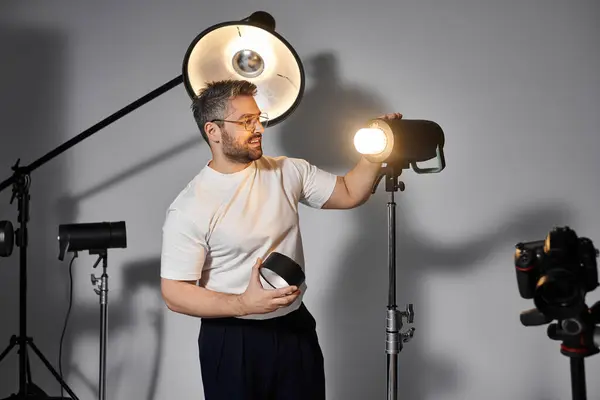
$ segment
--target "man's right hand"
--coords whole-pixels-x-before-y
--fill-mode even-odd
[[[301,292],[296,286],[289,286],[277,289],[264,289],[260,281],[260,276],[259,271],[263,261],[259,258],[253,267],[249,284],[246,290],[239,298],[241,304],[245,315],[252,314],[265,314],[290,305],[297,299]]]

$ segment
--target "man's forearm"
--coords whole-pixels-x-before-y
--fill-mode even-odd
[[[175,312],[191,316],[203,318],[230,317],[237,317],[245,315],[239,295],[222,293],[217,292],[186,282],[173,281],[163,280],[162,287],[162,294],[166,304],[169,309]]]
[[[360,205],[367,201],[371,195],[372,188],[375,180],[380,173],[382,164],[368,161],[366,158],[362,157],[352,170],[347,173],[344,177],[345,184],[349,194],[354,201],[359,205]]]

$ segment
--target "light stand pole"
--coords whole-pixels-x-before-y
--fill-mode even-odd
[[[387,357],[387,400],[396,400],[398,395],[398,356],[403,348],[403,344],[411,340],[414,334],[415,328],[411,327],[406,331],[402,332],[403,323],[401,319],[406,318],[408,324],[412,324],[414,320],[414,315],[413,304],[407,304],[405,311],[398,311],[396,303],[396,205],[394,197],[395,193],[399,190],[404,192],[405,186],[399,179],[403,169],[391,164],[381,168],[382,172],[375,181],[372,190],[374,194],[381,179],[385,177],[385,190],[390,193],[390,199],[387,204],[388,212],[388,252],[389,274],[389,289],[386,324],[386,346],[385,346]]]
[[[106,400],[106,382],[107,326],[108,289],[107,258],[107,249],[103,249],[99,250],[90,250],[89,254],[98,254],[98,259],[92,268],[96,268],[101,260],[103,269],[100,278],[91,273],[91,284],[98,287],[93,291],[99,296],[100,308],[100,324],[101,328],[100,337],[100,358],[99,381],[99,400]]]

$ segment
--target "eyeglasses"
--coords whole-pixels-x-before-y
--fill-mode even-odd
[[[247,117],[241,120],[237,120],[215,119],[211,120],[211,122],[218,122],[216,121],[224,122],[228,122],[240,125],[242,125],[246,131],[254,131],[258,121],[265,130],[267,126],[269,119],[267,113],[261,113],[260,115]]]

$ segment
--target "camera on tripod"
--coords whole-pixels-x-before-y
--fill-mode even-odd
[[[597,325],[600,321],[600,301],[588,308],[584,297],[599,286],[596,258],[600,255],[590,239],[578,236],[570,227],[554,227],[544,240],[517,243],[514,258],[519,294],[526,299],[533,298],[536,308],[521,312],[520,320],[524,326],[535,326],[547,324],[556,319],[558,323],[551,323],[547,330],[548,337],[553,340],[561,341],[560,352],[570,359],[572,400],[587,400],[584,358],[600,353],[600,329]]]
[[[592,291],[598,287],[598,273],[596,260],[598,253],[591,240],[585,237],[578,237],[575,231],[567,227],[555,227],[547,236],[545,240],[517,243],[514,258],[519,294],[526,299],[534,298],[534,303],[538,310],[549,320],[556,319],[560,320],[576,317],[586,310],[585,297],[587,293]]]

